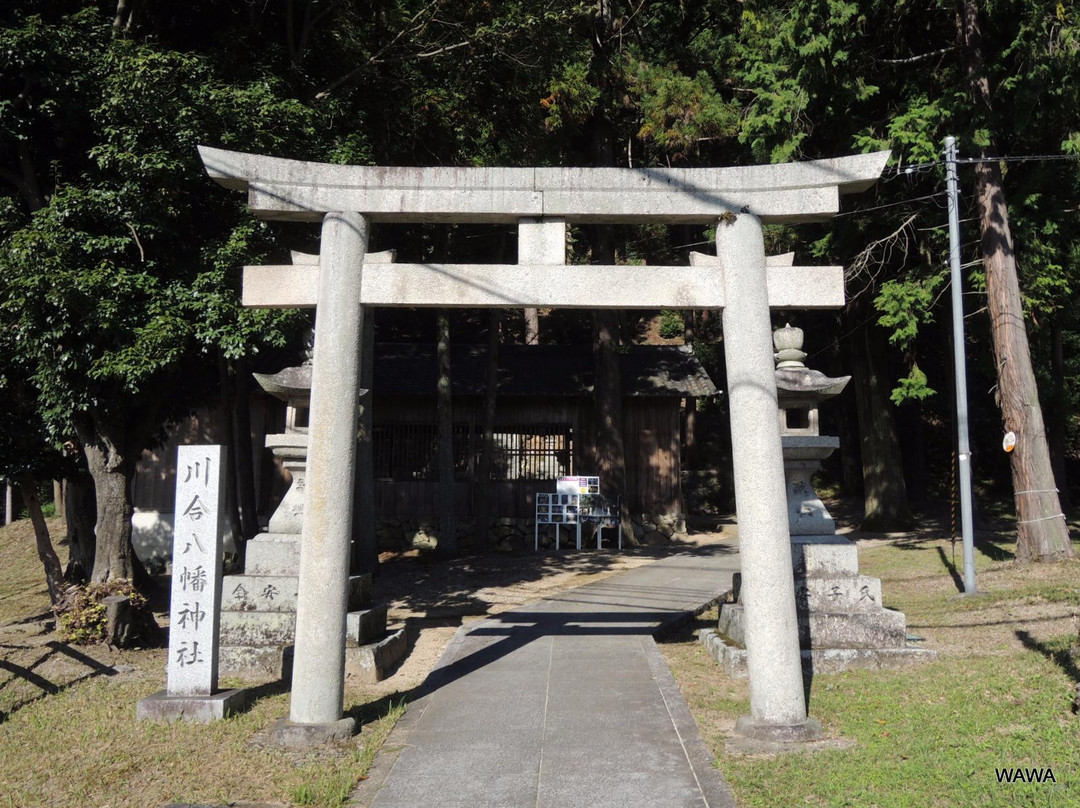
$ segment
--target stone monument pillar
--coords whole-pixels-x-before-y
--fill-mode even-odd
[[[178,447],[169,643],[166,689],[138,702],[136,713],[139,720],[210,722],[242,709],[246,700],[246,690],[218,691],[218,652],[219,602],[221,597],[223,520],[225,497],[225,448],[218,445],[188,445]]]

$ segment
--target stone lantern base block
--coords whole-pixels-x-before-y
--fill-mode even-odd
[[[293,645],[283,647],[277,646],[256,647],[234,646],[222,646],[219,650],[219,671],[231,676],[251,681],[272,681],[279,680],[288,681],[292,672]]]
[[[136,704],[136,718],[140,721],[153,721],[167,723],[182,720],[193,723],[209,723],[243,711],[247,704],[247,691],[243,689],[232,689],[205,696],[181,696],[169,695],[167,691],[163,690],[141,700]]]
[[[249,575],[294,576],[298,575],[300,555],[300,533],[262,533],[247,542],[245,560],[245,573]]]
[[[901,612],[880,608],[875,612],[825,612],[797,610],[800,644],[803,649],[862,649],[901,648],[905,646],[907,636],[905,615]],[[730,638],[739,645],[745,645],[745,614],[741,604],[722,604],[717,627],[720,633]]]
[[[307,747],[348,740],[355,735],[359,728],[355,719],[350,717],[345,717],[334,722],[322,723],[295,723],[285,718],[276,721],[270,731],[270,738],[275,744],[286,747]]]
[[[346,646],[351,647],[366,645],[383,637],[386,633],[388,604],[380,603],[369,608],[347,612],[346,618]]]
[[[855,576],[859,574],[857,545],[842,536],[827,534],[816,535],[795,535],[791,536],[793,566],[796,577]]]

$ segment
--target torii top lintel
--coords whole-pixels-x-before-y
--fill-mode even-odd
[[[330,211],[356,211],[376,221],[506,222],[535,217],[559,218],[574,222],[604,222],[709,223],[725,212],[747,211],[765,222],[793,223],[824,220],[839,211],[839,194],[862,192],[875,183],[889,158],[890,151],[803,162],[739,167],[681,169],[541,167],[521,168],[348,166],[277,158],[201,146],[198,150],[210,177],[226,188],[248,191],[250,211],[263,220],[318,221]]]

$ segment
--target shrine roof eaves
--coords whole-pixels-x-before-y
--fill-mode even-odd
[[[588,396],[593,394],[595,364],[591,346],[501,344],[499,348],[498,388],[500,396]],[[676,397],[717,395],[718,389],[690,347],[676,345],[630,345],[619,354],[623,395],[634,397]],[[437,368],[434,347],[430,345],[377,343],[374,352],[373,389],[380,394],[399,395],[435,395]],[[451,345],[451,381],[453,394],[480,396],[486,391],[486,348],[472,345]]]

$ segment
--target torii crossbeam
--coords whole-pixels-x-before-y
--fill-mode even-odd
[[[305,738],[341,724],[343,699],[346,596],[356,442],[340,437],[355,434],[363,306],[655,308],[722,308],[743,585],[752,714],[739,720],[738,731],[755,738],[789,740],[813,737],[821,726],[807,715],[803,688],[771,339],[770,308],[834,308],[844,305],[842,268],[784,266],[765,257],[761,223],[823,221],[839,211],[839,195],[864,191],[876,182],[890,155],[886,152],[799,163],[729,168],[671,169],[559,168],[419,168],[328,165],[199,147],[208,174],[226,188],[246,191],[251,212],[263,219],[323,223],[318,263],[245,268],[244,305],[276,307],[316,307],[316,336],[310,412],[307,499],[302,538],[290,722]],[[518,222],[519,262],[513,265],[397,264],[365,255],[372,222]],[[694,255],[691,267],[565,265],[566,223],[716,223],[717,256]]]

